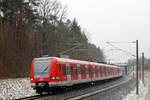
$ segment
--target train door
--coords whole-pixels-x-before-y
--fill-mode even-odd
[[[73,64],[70,64],[70,68],[71,76],[71,80],[74,80],[74,69]]]
[[[67,79],[67,71],[66,64],[61,64],[61,67],[62,71],[61,69],[62,73],[62,81],[66,81]]]
[[[108,76],[110,76],[110,67],[107,67],[108,69],[107,68]]]
[[[77,80],[78,78],[78,70],[77,65],[73,64],[70,64],[71,77],[71,80]]]
[[[98,67],[100,68],[100,77],[103,77],[102,66]]]
[[[92,78],[95,78],[95,67],[93,66],[91,66],[91,71],[92,73],[91,74]]]
[[[117,75],[117,71],[115,67],[114,71],[115,69],[114,73],[115,71],[115,75]]]
[[[105,64],[104,67],[104,76],[107,77],[107,70]]]
[[[110,67],[106,67],[108,68],[108,76],[110,76]]]
[[[70,81],[71,79],[71,74],[70,70],[69,63],[66,64],[67,76],[67,80]]]
[[[87,74],[88,74],[86,65],[84,65],[83,68],[84,69],[83,72],[84,77],[82,78],[86,79],[87,78]]]
[[[92,74],[91,70],[91,66],[89,64],[88,68],[88,72],[90,80],[92,78],[91,74]]]
[[[93,77],[93,71],[94,73],[93,68],[90,64],[88,67],[89,77],[90,78],[92,79]]]
[[[111,76],[111,68],[110,66],[108,72],[109,70],[109,76]]]
[[[86,79],[86,74],[85,65],[80,65],[81,73],[81,79]]]
[[[57,65],[56,72],[57,70],[56,74],[57,73],[56,75],[59,76],[55,79],[58,79],[62,80],[62,68],[60,63],[58,63]],[[58,78],[58,77],[59,77],[60,78]]]
[[[106,67],[106,75],[108,78],[109,74],[109,67]]]
[[[120,68],[116,68],[118,69],[118,76],[120,71],[119,69]]]
[[[99,73],[98,66],[95,66],[96,76],[97,79],[99,75]]]
[[[113,67],[111,68],[112,70],[111,69],[112,72],[112,77],[113,75]]]
[[[114,77],[114,68],[112,66],[112,74]]]
[[[110,66],[110,76],[112,76],[112,68]]]
[[[78,76],[78,80],[79,80],[83,79],[81,77],[81,65],[79,64],[77,64]]]

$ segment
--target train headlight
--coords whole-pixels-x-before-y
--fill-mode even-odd
[[[33,81],[33,78],[29,79],[32,81]]]
[[[56,77],[51,77],[50,79],[54,80],[55,78]]]

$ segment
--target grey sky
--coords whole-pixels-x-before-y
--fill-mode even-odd
[[[129,58],[134,58],[120,51],[115,50],[111,51],[112,47],[111,47],[104,42],[109,41],[126,41],[131,42],[137,39],[139,40],[139,44],[140,52],[145,52],[146,57],[150,57],[150,50],[149,52],[150,46],[150,17],[150,0],[58,0],[61,1],[63,5],[67,5],[68,7],[68,17],[72,19],[75,17],[76,18],[83,29],[90,33],[90,38],[91,42],[104,49],[107,59],[112,59],[112,62],[122,61],[126,61]],[[113,44],[121,48],[134,54],[135,54],[135,44]]]

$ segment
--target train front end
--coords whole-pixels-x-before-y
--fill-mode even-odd
[[[41,58],[34,58],[31,65],[31,70],[30,77],[31,87],[36,90],[37,93],[42,94],[44,92],[48,92],[49,90],[50,74],[51,76],[50,70],[52,66],[52,59],[54,58],[50,57],[43,57]]]

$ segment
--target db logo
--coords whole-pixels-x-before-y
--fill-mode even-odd
[[[41,78],[39,80],[41,81],[45,80]]]

